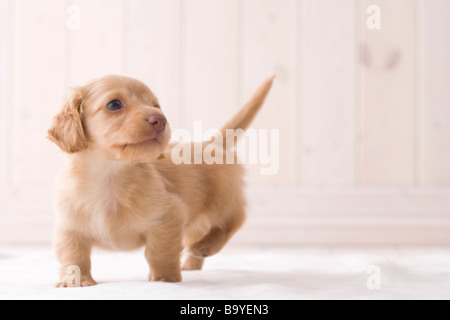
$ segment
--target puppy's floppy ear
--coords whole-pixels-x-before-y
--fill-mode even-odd
[[[65,152],[70,153],[76,153],[87,149],[87,141],[82,121],[82,103],[83,98],[80,88],[75,88],[69,93],[65,99],[62,112],[54,117],[52,126],[48,132],[48,138],[57,145]]]

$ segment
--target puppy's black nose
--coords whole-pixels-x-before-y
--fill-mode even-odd
[[[147,119],[147,120],[154,130],[159,133],[165,130],[167,123],[167,119],[162,115],[157,114],[153,115],[150,115]]]

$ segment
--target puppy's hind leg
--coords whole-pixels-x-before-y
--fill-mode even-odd
[[[189,224],[185,227],[185,233],[183,239],[184,249],[182,258],[182,270],[186,271],[190,271],[201,270],[203,266],[204,262],[204,257],[197,257],[192,254],[189,249],[191,245],[198,242],[204,238],[211,228],[211,225],[206,215],[199,215]]]
[[[189,248],[190,253],[195,257],[200,259],[211,256],[219,252],[231,238],[235,233],[243,224],[245,220],[245,214],[244,209],[239,209],[233,214],[229,215],[227,221],[222,225],[213,225],[210,230],[208,234],[199,241],[191,245]]]
[[[203,266],[204,262],[205,259],[202,257],[198,257],[194,256],[188,252],[183,253],[183,257],[182,270],[186,271],[190,271],[201,270]]]

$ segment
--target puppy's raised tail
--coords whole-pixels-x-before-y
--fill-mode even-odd
[[[258,112],[261,108],[272,86],[274,80],[276,76],[275,75],[265,80],[253,95],[249,101],[239,110],[237,114],[222,127],[220,131],[222,135],[222,137],[226,138],[236,136],[235,132],[238,130],[244,131],[248,128],[255,118]]]

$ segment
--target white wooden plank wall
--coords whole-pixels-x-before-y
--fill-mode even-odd
[[[127,18],[128,42],[124,44],[126,52],[125,71],[127,75],[139,79],[148,85],[158,97],[161,105],[173,128],[185,128],[187,123],[184,110],[185,106],[182,102],[183,94],[182,76],[183,72],[182,68],[183,54],[182,38],[183,30],[182,1],[178,0],[155,1],[141,0],[128,1],[129,14]]]
[[[123,69],[125,53],[124,32],[125,28],[124,19],[124,4],[123,0],[73,0],[71,3],[79,6],[81,15],[81,24],[79,30],[68,30],[70,42],[68,51],[70,55],[69,73],[70,77],[69,81],[70,85],[81,85],[94,78],[109,74],[119,74],[123,73]]]
[[[296,83],[296,1],[290,0],[247,0],[241,2],[241,23],[242,29],[241,48],[242,90],[240,99],[242,104],[247,99],[264,79],[273,74],[277,75],[276,84],[270,94],[265,105],[254,123],[253,128],[257,129],[280,130],[279,150],[280,154],[278,174],[273,176],[260,176],[260,165],[251,165],[249,175],[250,181],[256,184],[296,184],[296,131],[298,127],[295,117],[296,101],[295,87]],[[267,147],[271,146],[268,140]],[[272,135],[268,133],[268,139]]]
[[[450,186],[450,89],[450,43],[450,20],[446,16],[450,9],[448,0],[344,0],[53,0],[0,0],[0,200],[0,217],[14,212],[28,218],[33,214],[24,203],[35,197],[38,215],[29,221],[51,220],[50,200],[53,181],[63,161],[63,155],[45,139],[46,131],[68,86],[80,85],[91,79],[105,74],[120,73],[141,79],[153,89],[174,128],[186,128],[193,132],[194,120],[203,121],[203,130],[220,127],[246,101],[262,80],[277,73],[275,85],[253,129],[280,129],[280,170],[276,176],[260,176],[260,166],[249,166],[250,185],[310,187],[331,188],[390,187],[434,187],[442,191]],[[378,5],[381,10],[381,30],[369,30],[366,25],[368,5]],[[70,5],[80,9],[80,28],[68,28],[72,13],[67,11]]]
[[[7,92],[9,88],[8,83],[8,50],[7,50],[10,37],[8,37],[9,31],[10,21],[8,18],[9,8],[9,4],[7,0],[0,0],[0,116],[0,148],[1,152],[0,161],[0,192],[3,196],[7,194],[8,178],[8,159],[5,151],[7,150],[8,142],[7,136],[8,134],[8,117],[7,115],[9,110],[7,107],[8,102],[7,97]],[[2,215],[1,211],[0,215]]]
[[[416,8],[415,2],[408,0],[380,0],[376,2],[381,11],[381,28],[377,30],[370,30],[367,26],[367,18],[366,9],[375,2],[368,0],[358,1],[359,10],[358,38],[360,49],[365,55],[365,61],[360,61],[358,72],[359,81],[358,92],[360,136],[358,151],[359,168],[358,175],[358,184],[363,185],[414,185],[416,181],[416,157],[417,135],[416,127],[417,105],[416,70],[417,66],[416,37],[417,33]]]
[[[239,0],[186,0],[186,7],[184,33],[186,46],[185,50],[184,71],[186,115],[188,122],[188,128],[193,132],[193,121],[203,121],[204,130],[211,128],[220,128],[233,114],[238,107],[239,49]]]
[[[350,0],[344,1],[323,0],[319,1],[304,1],[301,10],[301,49],[299,61],[300,65],[301,93],[301,99],[296,106],[301,108],[299,126],[300,134],[301,158],[299,162],[301,167],[301,180],[303,185],[330,186],[352,186],[355,181],[355,65],[356,52],[355,47],[355,1]]]
[[[33,194],[52,182],[55,173],[54,169],[58,167],[61,159],[57,157],[58,153],[45,139],[46,131],[65,90],[64,73],[66,65],[65,52],[65,13],[66,5],[63,1],[55,0],[32,1],[28,0],[19,0],[10,2],[13,7],[13,23],[12,28],[13,46],[9,48],[12,52],[11,59],[8,63],[12,65],[13,74],[8,76],[12,83],[11,88],[8,92],[11,110],[9,122],[11,126],[9,139],[11,139],[10,148],[5,155],[10,157],[12,180],[12,186],[17,192],[26,193],[31,189]]]
[[[421,90],[421,107],[418,121],[420,142],[419,165],[418,172],[420,184],[430,186],[450,186],[450,126],[448,122],[450,118],[450,46],[448,45],[450,37],[450,20],[447,13],[450,12],[450,2],[445,0],[420,0],[420,17],[422,28],[420,35],[421,44],[420,48],[421,66],[421,76],[419,84]]]
[[[439,48],[449,29],[446,19],[437,19],[448,6],[447,2],[434,0],[423,4],[423,19],[418,19],[416,3],[408,0],[396,1],[381,0],[377,2],[382,11],[382,30],[371,31],[365,27],[367,16],[365,11],[372,2],[349,0],[339,3],[329,0],[314,1],[276,0],[212,0],[166,1],[120,0],[14,1],[2,0],[3,16],[8,4],[13,15],[9,26],[3,19],[3,43],[10,37],[13,45],[3,49],[3,56],[12,55],[12,74],[3,74],[3,83],[9,82],[13,94],[3,97],[13,102],[11,125],[16,141],[7,156],[15,164],[12,173],[13,183],[19,187],[48,182],[47,176],[61,159],[56,156],[53,148],[41,139],[66,87],[85,83],[89,79],[110,73],[122,73],[141,79],[149,85],[161,99],[174,128],[183,127],[193,130],[194,121],[201,120],[205,129],[218,127],[232,115],[249,96],[263,78],[274,73],[278,75],[273,91],[254,128],[280,129],[280,170],[278,176],[259,176],[259,166],[250,167],[250,181],[259,184],[288,184],[329,186],[376,185],[450,185],[450,170],[441,152],[448,152],[449,127],[441,124],[446,115],[448,72],[447,47]],[[81,21],[79,30],[67,29],[67,8],[72,5],[80,7]],[[358,51],[369,56],[365,63],[357,55]],[[37,165],[45,170],[33,170]],[[38,100],[39,108],[33,107]]]

